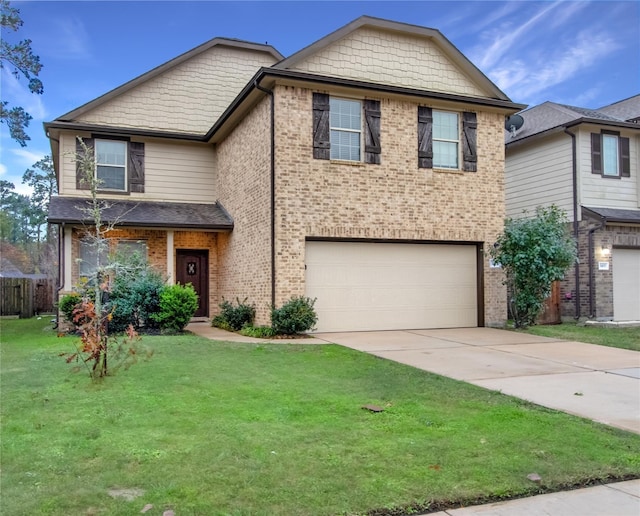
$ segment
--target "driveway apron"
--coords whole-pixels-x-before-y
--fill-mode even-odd
[[[489,328],[453,329],[339,333],[318,333],[314,337],[431,372],[524,399],[540,405],[562,411],[640,434],[640,352],[577,342],[566,341]]]

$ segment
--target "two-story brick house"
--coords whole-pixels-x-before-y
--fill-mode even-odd
[[[51,204],[50,221],[62,225],[62,291],[68,291],[92,258],[83,253],[81,218],[76,207],[86,195],[77,179],[73,155],[79,135],[96,148],[96,174],[106,182],[101,195],[114,203],[106,218],[120,215],[112,246],[144,243],[149,261],[165,272],[170,281],[193,282],[202,297],[199,315],[212,316],[222,299],[247,298],[257,306],[257,323],[268,323],[270,307],[299,294],[317,298],[318,330],[327,331],[499,325],[506,319],[506,302],[501,270],[490,268],[487,250],[502,230],[504,215],[504,147],[502,137],[505,116],[521,110],[436,30],[363,16],[286,59],[268,46],[218,38],[47,124],[61,191]]]
[[[521,112],[524,123],[514,135],[506,134],[506,194],[507,216],[522,217],[524,210],[531,214],[537,206],[557,205],[568,214],[579,249],[579,262],[560,285],[561,316],[568,317],[623,321],[640,321],[640,123],[640,94],[630,98],[595,110],[547,102]]]

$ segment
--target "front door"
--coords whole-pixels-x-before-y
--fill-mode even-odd
[[[193,317],[207,317],[209,309],[208,260],[208,250],[182,250],[180,249],[176,251],[176,282],[185,285],[190,282],[198,295],[199,301],[198,308]]]

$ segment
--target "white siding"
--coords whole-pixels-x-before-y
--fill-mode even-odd
[[[572,148],[570,136],[563,134],[550,136],[531,145],[523,145],[507,150],[505,187],[507,217],[514,218],[522,216],[525,209],[531,215],[539,205],[547,207],[553,204],[565,211],[570,219],[573,215],[572,162]]]
[[[216,198],[214,187],[215,153],[213,146],[205,144],[176,143],[167,141],[153,140],[145,142],[145,192],[127,194],[126,199],[138,199],[158,201],[191,202],[214,202]],[[61,134],[61,149],[62,161],[60,191],[60,195],[71,196],[76,195],[85,197],[88,192],[76,190],[75,151],[75,134]],[[113,198],[123,198],[123,195],[112,195]],[[81,134],[83,138],[89,134]],[[102,194],[101,197],[110,197]]]
[[[622,209],[636,209],[640,206],[638,178],[639,163],[638,154],[639,138],[630,131],[620,131],[621,136],[630,138],[630,150],[631,178],[609,178],[591,173],[591,141],[590,136],[591,132],[600,133],[601,127],[587,126],[578,133],[579,152],[578,157],[580,181],[581,185],[580,201],[583,206],[594,207],[602,207]]]

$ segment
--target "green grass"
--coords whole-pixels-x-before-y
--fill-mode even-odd
[[[256,345],[215,342],[190,335],[144,337],[144,342],[155,349],[154,357],[99,383],[92,383],[84,372],[74,374],[59,353],[72,349],[72,337],[57,338],[45,320],[2,320],[1,371],[2,457],[0,513],[10,515],[136,515],[148,503],[155,507],[146,514],[157,515],[170,508],[180,515],[314,515],[361,514],[375,509],[411,506],[425,508],[432,502],[447,503],[525,495],[591,481],[640,476],[640,436],[621,431],[334,345],[305,346],[288,344]],[[132,501],[111,498],[106,492],[115,487],[144,489],[144,495]],[[385,412],[374,413],[361,409],[364,404],[381,405]],[[543,477],[540,487],[525,478],[534,471]]]
[[[625,328],[617,327],[602,327],[579,325],[575,323],[563,323],[559,325],[546,325],[532,326],[523,331],[531,334],[573,341],[585,342],[607,346],[640,351],[640,327],[629,327]]]

